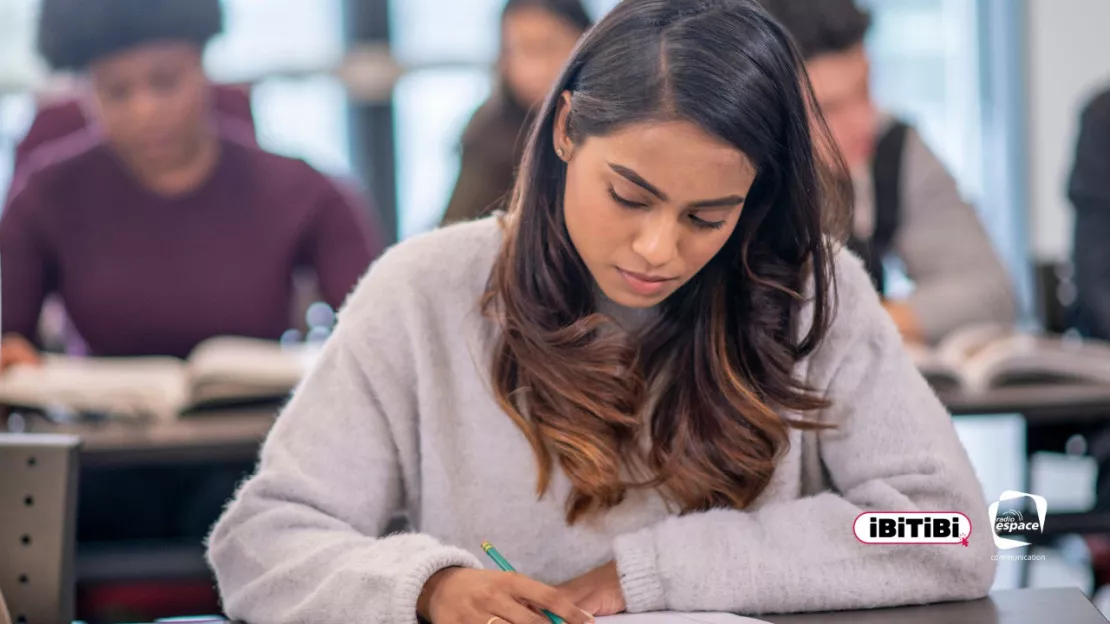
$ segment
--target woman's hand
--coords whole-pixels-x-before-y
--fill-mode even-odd
[[[912,308],[904,302],[896,301],[884,301],[883,306],[894,321],[904,340],[909,343],[923,344],[925,342],[921,327],[916,314]]]
[[[549,624],[549,619],[539,611],[544,609],[559,616],[569,624],[585,624],[593,622],[593,618],[577,606],[561,591],[515,573],[459,568],[449,568],[437,572],[427,581],[418,600],[417,611],[422,618],[438,624]]]
[[[623,612],[627,607],[615,562],[610,562],[559,586],[577,606],[596,616],[611,615]]]
[[[40,355],[35,347],[21,335],[12,333],[5,335],[0,343],[0,371],[6,370],[15,365],[39,365],[41,361]]]

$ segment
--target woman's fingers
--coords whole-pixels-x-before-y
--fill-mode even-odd
[[[562,591],[515,573],[457,568],[439,571],[428,580],[417,602],[417,611],[426,619],[453,624],[494,624],[499,617],[505,624],[548,624],[550,619],[540,611],[544,610],[560,617],[568,624],[592,624],[593,617],[577,607],[571,599]]]
[[[515,575],[514,582],[514,593],[519,597],[560,617],[569,624],[592,624],[593,617],[579,608],[561,591],[523,576]]]
[[[504,599],[499,601],[492,609],[492,615],[501,618],[501,622],[496,620],[494,624],[550,624],[547,617],[527,607],[523,604],[506,596]]]

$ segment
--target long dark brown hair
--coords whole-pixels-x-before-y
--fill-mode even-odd
[[[817,111],[800,58],[787,33],[750,0],[624,0],[583,38],[533,125],[505,225],[505,234],[484,301],[484,311],[501,329],[491,366],[497,400],[529,439],[539,463],[538,494],[546,492],[556,460],[574,486],[566,505],[567,521],[620,504],[630,488],[656,487],[684,513],[718,507],[745,508],[764,490],[789,442],[788,428],[812,429],[822,425],[779,413],[803,414],[827,406],[826,400],[795,377],[795,365],[814,350],[827,332],[836,301],[831,259],[843,235],[851,197],[839,180],[847,179],[842,161],[824,168],[817,145],[832,144],[818,113],[812,131],[809,110]],[[684,119],[737,147],[756,166],[757,175],[734,233],[707,266],[660,305],[654,320],[634,336],[607,330],[614,321],[597,311],[592,277],[568,237],[562,205],[567,165],[556,156],[553,133],[559,95],[571,93],[567,132],[575,143],[635,124]],[[812,293],[812,319],[802,319],[803,292]]]

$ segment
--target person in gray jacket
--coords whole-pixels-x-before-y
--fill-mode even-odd
[[[899,258],[915,288],[909,297],[898,301],[884,296],[884,305],[908,342],[934,343],[961,326],[989,322],[1012,324],[1017,311],[1012,284],[974,209],[961,196],[953,177],[910,124],[878,111],[869,89],[869,59],[863,42],[870,26],[870,15],[851,0],[759,0],[762,4],[792,35],[804,58],[816,99],[853,177],[856,199],[851,247],[864,261],[878,290],[883,294],[889,286],[883,267],[886,258]]]

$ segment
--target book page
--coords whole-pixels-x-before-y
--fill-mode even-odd
[[[949,366],[958,369],[963,369],[971,359],[991,345],[1004,340],[1015,332],[1013,328],[995,323],[981,323],[959,328],[943,339],[936,349],[936,354],[939,360]]]
[[[277,342],[237,337],[217,337],[204,342],[190,354],[187,365],[192,388],[192,400],[194,404],[215,401],[281,397],[291,392],[311,367],[315,353],[314,349],[305,345],[283,345]]]
[[[656,613],[632,614],[625,614],[595,618],[598,624],[689,624],[693,623],[712,624],[767,624],[767,621],[724,613],[708,613],[654,612]]]
[[[969,385],[978,391],[986,391],[992,388],[1007,385],[1031,385],[1060,382],[1110,384],[1110,344],[1096,340],[1071,340],[1059,337],[1039,336],[1028,334],[1015,334],[984,349],[969,362],[967,369]]]
[[[48,409],[58,407],[81,412],[99,413],[113,416],[171,418],[175,417],[188,398],[188,384],[182,363],[177,359],[154,357],[128,358],[80,358],[47,354],[43,356],[41,366],[15,366],[0,376],[0,402],[13,406]]]
[[[958,368],[950,365],[941,359],[935,351],[919,344],[905,343],[905,349],[912,363],[933,388],[938,391],[960,388],[963,384],[962,374]]]

